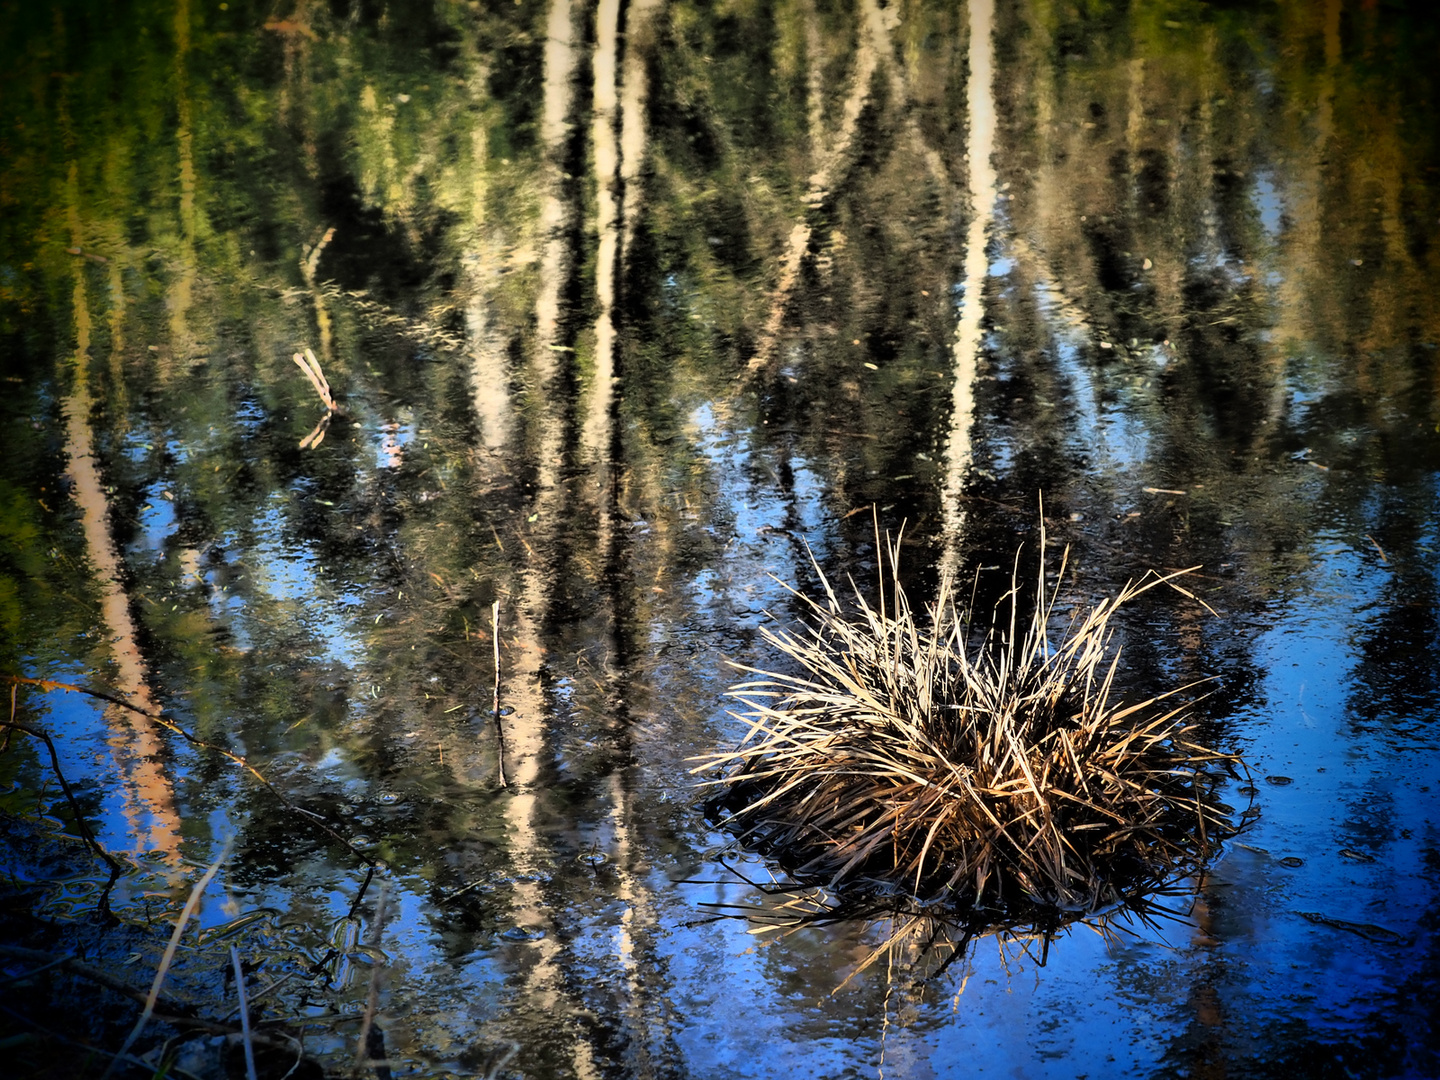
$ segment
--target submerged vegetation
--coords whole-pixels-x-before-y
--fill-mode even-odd
[[[801,597],[810,619],[801,631],[762,629],[763,637],[796,665],[794,671],[743,670],[756,677],[731,689],[751,729],[736,749],[710,757],[697,771],[722,773],[706,782],[722,789],[709,806],[743,844],[775,858],[799,882],[869,895],[900,893],[930,911],[943,910],[968,925],[1054,925],[1143,900],[1199,873],[1222,841],[1239,830],[1215,792],[1223,771],[1234,771],[1241,759],[1204,746],[1182,696],[1190,685],[1128,703],[1115,687],[1121,659],[1112,619],[1127,602],[1162,584],[1191,597],[1175,580],[1188,571],[1144,577],[1088,610],[1073,611],[1055,643],[1059,585],[1046,592],[1042,531],[1040,581],[1028,619],[1023,618],[1017,554],[1010,588],[980,632],[946,580],[921,618],[899,582],[899,540],[889,546],[890,580],[873,606],[857,588],[854,609],[848,612],[816,563],[825,601]]]

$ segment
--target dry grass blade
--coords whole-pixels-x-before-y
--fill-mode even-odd
[[[1130,704],[1115,689],[1120,663],[1112,619],[1128,602],[1162,585],[1195,599],[1175,581],[1189,571],[1149,575],[1087,611],[1077,611],[1057,634],[1058,589],[1046,588],[1043,530],[1038,591],[1027,616],[1021,598],[1017,553],[1011,587],[984,627],[956,606],[952,582],[943,582],[936,602],[918,617],[898,581],[900,540],[888,544],[888,583],[882,566],[878,610],[859,592],[847,611],[813,558],[825,595],[816,601],[794,591],[807,608],[806,626],[790,630],[761,629],[764,639],[790,661],[786,671],[739,667],[749,678],[731,689],[749,731],[733,751],[705,756],[696,769],[716,791],[709,808],[746,846],[769,855],[802,884],[873,896],[906,894],[910,902],[962,914],[967,941],[976,926],[1030,921],[1049,925],[1164,894],[1201,870],[1219,842],[1237,831],[1216,795],[1215,765],[1238,766],[1239,758],[1199,744],[1187,703],[1175,703],[1194,683]]]

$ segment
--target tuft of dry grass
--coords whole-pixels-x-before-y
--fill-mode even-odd
[[[985,626],[968,620],[947,580],[922,616],[915,613],[898,581],[900,540],[888,544],[889,584],[881,567],[878,608],[857,590],[848,611],[812,557],[825,594],[822,602],[802,596],[807,618],[797,630],[762,628],[763,637],[793,663],[793,672],[734,666],[753,677],[731,688],[750,731],[735,749],[707,756],[693,772],[709,774],[710,810],[746,847],[766,853],[800,883],[940,905],[970,921],[1036,919],[1050,924],[1138,901],[1201,871],[1218,842],[1237,831],[1215,793],[1217,766],[1233,770],[1239,758],[1201,745],[1181,696],[1195,683],[1128,704],[1114,686],[1121,655],[1113,640],[1115,612],[1138,596],[1163,585],[1194,599],[1176,580],[1190,571],[1148,576],[1065,622],[1056,612],[1059,589],[1046,590],[1042,530],[1039,587],[1030,616],[1020,616],[1019,553],[1010,588]]]

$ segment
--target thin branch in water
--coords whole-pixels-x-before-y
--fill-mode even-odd
[[[366,875],[345,917],[347,921],[355,918],[363,902],[376,871],[376,866],[372,863],[367,869]],[[309,971],[312,975],[321,973],[331,961],[340,955],[340,950],[332,947],[321,957],[310,966]]]
[[[18,686],[12,683],[11,706],[11,718],[0,723],[8,731],[12,729],[22,731],[43,742],[47,749],[51,760],[52,770],[58,781],[75,818],[76,826],[84,843],[109,866],[110,876],[97,905],[102,914],[109,915],[108,894],[123,870],[119,861],[101,846],[91,830],[67,780],[61,768],[55,746],[50,736],[41,729],[20,722],[15,719]]]
[[[201,897],[230,853],[228,843],[192,889],[160,962],[141,1016],[100,1080],[106,1080],[114,1070],[114,1063],[129,1052],[153,1014],[159,994],[188,922],[198,909]]]
[[[498,738],[498,750],[497,754],[500,786],[504,788],[508,787],[505,774],[504,759],[505,750],[503,725],[500,710],[499,698],[500,678],[500,660],[498,618],[500,604],[497,600],[492,603],[492,638],[494,662],[494,679],[492,707]]]
[[[372,970],[367,997],[366,1009],[362,1021],[353,1070],[357,1075],[367,1063],[374,1065],[378,1075],[388,1078],[389,1068],[384,1062],[383,1055],[380,1061],[375,1061],[372,1051],[372,1042],[379,1042],[383,1050],[383,1039],[372,1039],[372,1034],[380,1034],[373,1026],[378,1006],[379,984],[384,964],[377,962]],[[375,927],[372,945],[378,952],[382,942],[386,915],[387,887],[383,882],[377,899]]]
[[[299,449],[310,449],[318,446],[322,442],[332,417],[341,411],[332,394],[330,386],[312,349],[307,347],[303,353],[293,353],[293,361],[304,373],[316,391],[326,411],[315,427],[299,444]]]
[[[247,1075],[247,1080],[257,1080],[248,1004],[246,997],[245,976],[237,948],[232,944],[229,949],[235,975]]]

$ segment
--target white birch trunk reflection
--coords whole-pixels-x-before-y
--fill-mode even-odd
[[[496,245],[487,239],[488,159],[489,124],[482,118],[471,133],[473,182],[471,196],[472,240],[463,258],[468,286],[468,297],[465,303],[465,343],[473,407],[480,424],[481,441],[488,450],[495,453],[507,443],[511,430],[511,412],[510,377],[501,343],[489,314],[490,295],[497,278],[499,255]]]
[[[551,842],[539,825],[543,762],[550,752],[548,730],[552,710],[542,681],[543,635],[555,580],[550,555],[567,493],[557,480],[565,441],[565,410],[560,391],[559,341],[560,297],[571,258],[567,235],[575,210],[563,197],[562,161],[576,103],[573,87],[576,58],[573,0],[554,0],[548,16],[541,131],[545,190],[539,224],[542,247],[540,288],[536,303],[536,337],[533,361],[538,425],[534,546],[525,543],[530,560],[522,572],[509,620],[516,633],[507,641],[499,627],[504,688],[516,711],[504,718],[503,768],[509,789],[501,796],[515,876],[510,914],[517,924],[545,929],[545,937],[526,946],[533,956],[522,972],[525,1005],[560,1018],[579,1009],[571,1000],[563,965],[564,951],[544,889]],[[584,1080],[600,1075],[589,1042],[576,1038],[568,1046],[573,1073]],[[502,599],[501,628],[506,623],[506,605]]]
[[[810,58],[812,73],[810,111],[812,153],[816,161],[816,169],[809,178],[803,200],[807,206],[818,206],[830,196],[835,186],[843,180],[851,160],[851,148],[858,130],[860,118],[870,98],[873,79],[880,58],[874,36],[862,26],[857,38],[850,89],[844,104],[840,124],[833,140],[827,139],[822,128],[816,125],[822,112],[817,105],[819,80],[815,76],[816,58]],[[782,326],[811,241],[812,226],[803,216],[790,231],[780,262],[780,275],[773,290],[769,314],[758,338],[756,353],[748,363],[750,372],[761,370],[773,362]],[[812,43],[819,35],[811,34]]]
[[[138,708],[151,713],[158,712],[122,577],[120,559],[109,531],[110,506],[95,458],[90,417],[94,402],[90,390],[90,358],[92,319],[82,259],[73,262],[73,309],[75,340],[70,391],[63,402],[69,475],[72,495],[79,511],[88,556],[100,596],[102,620],[108,632],[116,674],[116,690]],[[171,785],[159,762],[162,745],[152,724],[129,710],[109,705],[104,712],[110,728],[109,744],[135,853],[157,849],[172,859],[178,858],[181,835]],[[72,164],[69,179],[69,225],[72,247],[78,250],[85,246],[78,204],[78,170]]]
[[[972,215],[967,232],[962,307],[952,347],[954,380],[951,418],[945,452],[945,480],[942,495],[945,549],[943,570],[954,571],[965,526],[965,513],[961,504],[963,485],[972,463],[971,427],[974,419],[974,386],[979,352],[982,347],[983,294],[988,268],[987,242],[996,196],[996,175],[991,158],[995,140],[996,114],[993,87],[993,0],[970,0],[970,14],[967,154]]]
[[[616,136],[619,102],[618,86],[618,28],[621,0],[600,0],[596,12],[596,40],[592,65],[593,80],[591,137],[596,181],[596,222],[598,241],[595,288],[598,313],[594,327],[595,343],[594,373],[590,401],[582,435],[584,453],[603,462],[607,456],[615,363],[614,303],[620,240],[620,151]]]

